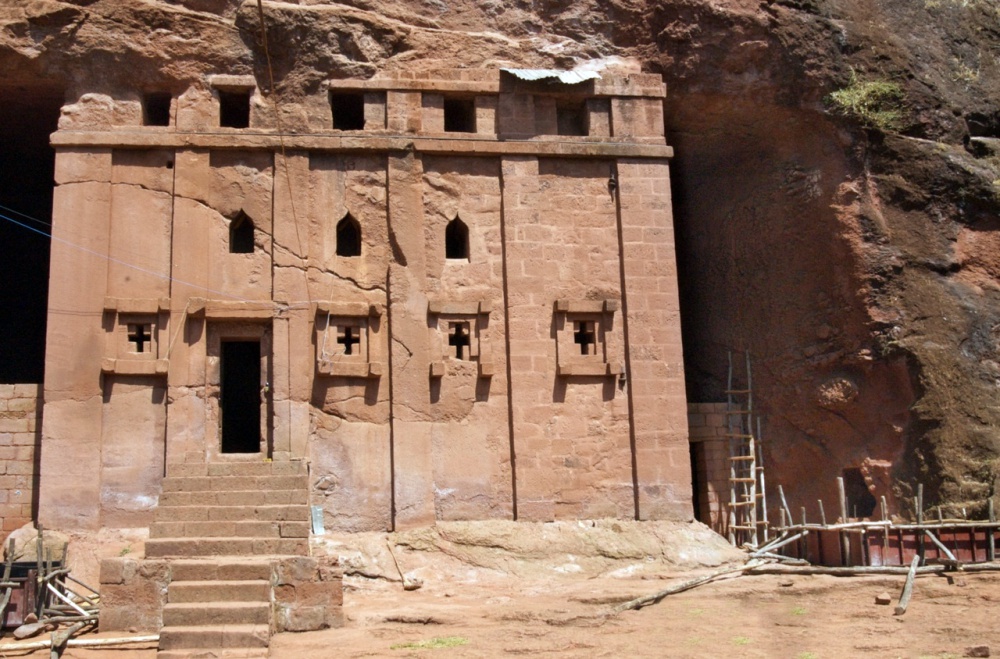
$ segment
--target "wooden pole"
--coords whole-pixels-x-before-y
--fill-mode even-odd
[[[991,562],[995,560],[995,536],[996,530],[993,526],[988,529],[988,540],[987,544],[988,560]],[[988,501],[988,508],[989,520],[991,524],[996,522],[995,516],[993,499],[991,497]]]
[[[823,503],[822,499],[818,499],[818,503],[821,521],[821,524],[825,526],[827,524],[825,512]]]
[[[755,557],[759,554],[767,552],[773,552],[777,549],[805,537],[810,533],[807,530],[778,542],[773,542],[750,555]]]
[[[924,529],[924,532],[943,553],[952,561],[958,563],[958,560],[952,552],[928,529]],[[974,533],[973,535],[973,552],[974,550]]]
[[[911,597],[916,574],[917,574],[918,566],[922,559],[918,554],[912,560],[900,598],[899,602],[895,609],[894,614],[898,616],[903,615],[906,611]]]
[[[843,477],[838,477],[837,480],[841,522],[848,522],[847,505],[844,480]],[[850,546],[849,537],[841,531],[840,538],[842,565],[846,566],[850,565]]]
[[[889,545],[889,527],[883,527],[883,547],[882,558],[883,562],[887,560]],[[889,521],[888,517],[887,504],[885,496],[880,496],[881,515],[882,521]]]
[[[759,416],[756,418],[758,462],[757,468],[759,474],[760,488],[761,512],[764,532],[764,541],[769,540],[770,534],[766,488],[762,443],[761,420]]]
[[[908,574],[910,568],[898,566],[857,566],[847,567],[799,566],[775,564],[765,564],[751,569],[746,573],[751,575],[762,574],[783,574],[826,575],[843,577],[872,575],[903,575]],[[932,565],[915,568],[917,574],[928,574],[943,573],[949,569],[943,565]],[[994,564],[988,569],[995,570],[1000,570],[1000,565]],[[971,565],[964,565],[963,569],[974,567]],[[980,567],[986,564],[980,564],[975,567]]]
[[[744,573],[758,566],[758,562],[752,561],[738,568],[723,568],[706,575],[682,582],[650,595],[640,597],[618,605],[612,608],[609,614],[614,615],[627,610],[638,609],[658,602],[669,595],[684,591],[725,576]]]
[[[113,638],[71,639],[65,644],[69,647],[95,647],[142,643],[143,644],[157,643],[159,639],[159,634],[131,637]],[[51,644],[51,640],[41,640],[36,642],[24,643],[8,643],[0,644],[0,651],[4,652],[13,651],[25,651],[49,648]]]
[[[808,560],[809,558],[809,545],[808,540],[804,535],[799,544],[800,551],[799,552],[799,557]],[[801,515],[803,528],[808,525],[805,506],[801,507]]]
[[[923,485],[921,482],[918,486],[918,493],[915,500],[917,523],[921,525],[924,523],[923,514]],[[918,535],[918,550],[921,562],[922,564],[925,559],[925,540],[923,534]]]
[[[782,505],[782,507],[786,514],[790,524],[794,523],[793,521],[793,517],[784,494],[783,488],[779,483],[778,487],[779,495]]]

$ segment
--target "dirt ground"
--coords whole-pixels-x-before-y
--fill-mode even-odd
[[[590,550],[578,545],[579,553],[535,557],[533,542],[514,552],[504,538],[496,539],[496,548],[438,535],[392,536],[395,556],[408,579],[422,579],[419,590],[404,591],[389,555],[381,553],[384,533],[314,544],[314,551],[337,551],[345,558],[344,627],[318,632],[274,636],[269,656],[292,659],[312,657],[484,657],[514,656],[609,657],[770,657],[795,659],[845,657],[963,657],[974,646],[986,646],[1000,655],[1000,628],[994,624],[1000,609],[1000,573],[918,577],[909,609],[902,617],[892,613],[903,583],[903,577],[747,576],[715,582],[666,598],[658,604],[613,616],[603,615],[616,603],[647,594],[729,563],[734,556],[721,542],[709,540],[682,557],[648,556],[637,562],[634,558],[599,554],[629,554],[634,538],[610,552],[607,542],[597,542]],[[113,650],[69,649],[63,656],[84,659],[153,659],[156,650],[151,645]],[[0,657],[48,656],[48,652],[0,652]],[[875,605],[879,593],[891,594],[894,605]],[[560,550],[566,538],[538,537]]]

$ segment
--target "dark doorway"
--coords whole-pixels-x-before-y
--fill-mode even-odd
[[[260,451],[261,429],[261,401],[260,397],[261,377],[261,358],[260,341],[239,340],[235,341],[223,341],[221,345],[221,399],[222,453],[256,453]]]
[[[339,130],[363,130],[365,126],[364,105],[364,93],[348,93],[330,92],[330,99],[333,121],[333,128]]]
[[[873,514],[877,504],[876,499],[871,493],[860,469],[856,468],[843,469],[843,476],[849,516],[853,518],[864,518],[869,517]]]
[[[244,91],[219,91],[220,111],[220,126],[235,128],[248,128],[250,121],[250,110],[251,90]]]
[[[0,351],[0,383],[41,383],[43,378],[47,304],[54,166],[55,154],[49,143],[49,135],[56,130],[63,98],[61,90],[52,87],[0,87],[0,93],[6,102],[0,106],[0,232],[0,244],[5,248],[0,264],[0,335],[4,339]]]

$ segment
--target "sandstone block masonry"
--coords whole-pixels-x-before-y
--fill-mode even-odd
[[[148,525],[171,464],[308,460],[312,505],[322,507],[326,529],[365,531],[465,519],[690,518],[691,484],[667,147],[663,131],[664,86],[657,75],[607,75],[570,84],[540,72],[461,70],[420,77],[405,73],[364,80],[331,80],[320,93],[288,100],[262,93],[252,77],[216,75],[176,95],[164,90],[112,98],[91,94],[66,107],[53,139],[56,165],[41,467],[40,521],[58,529]]]
[[[33,384],[2,384],[0,388],[0,519],[3,533],[6,534],[32,521],[34,513],[35,493],[37,486],[35,460],[37,447],[41,430],[40,415],[42,410],[41,399],[41,386]]]

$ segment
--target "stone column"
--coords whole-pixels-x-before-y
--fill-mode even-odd
[[[102,413],[101,363],[104,356],[106,333],[100,318],[93,312],[103,308],[108,272],[109,228],[111,213],[111,188],[112,154],[110,149],[62,149],[56,154],[49,302],[44,393],[45,404],[41,444],[39,521],[48,528],[97,530],[100,526],[100,484]]]
[[[388,161],[389,238],[393,251],[389,275],[389,323],[390,329],[392,442],[394,462],[395,529],[401,529],[433,524],[435,519],[433,483],[431,419],[429,407],[429,338],[427,322],[426,270],[422,186],[422,162],[414,153],[401,155],[390,154]]]
[[[631,390],[638,487],[638,515],[640,519],[688,519],[692,517],[690,463],[678,292],[668,163],[664,161],[644,161],[623,159],[617,163],[621,221],[622,251],[628,320],[629,359],[628,385]]]

